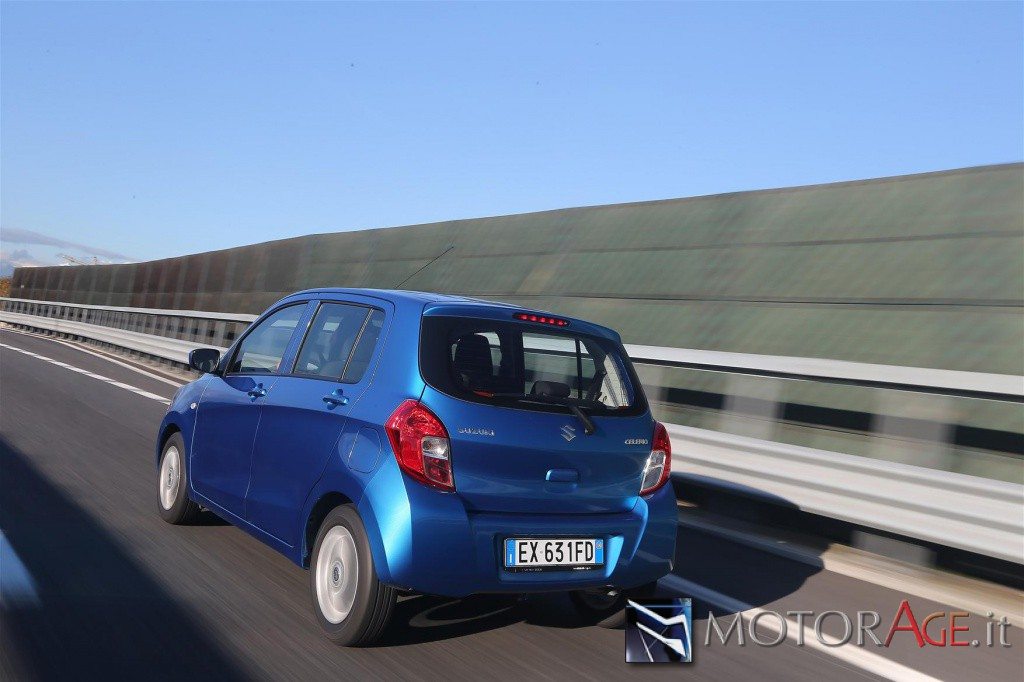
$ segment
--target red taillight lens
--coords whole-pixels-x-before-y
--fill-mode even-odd
[[[645,465],[640,494],[646,495],[655,491],[662,487],[669,479],[671,467],[671,442],[663,424],[656,421],[652,441],[652,450]]]
[[[518,320],[546,324],[561,327],[565,327],[569,325],[569,321],[567,320],[550,316],[533,313],[514,313],[513,317]]]
[[[441,421],[421,403],[411,399],[403,402],[394,412],[385,424],[385,428],[400,468],[414,479],[431,486],[448,491],[454,491],[450,452],[450,443],[447,431]]]

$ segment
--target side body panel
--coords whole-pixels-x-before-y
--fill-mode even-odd
[[[244,517],[245,499],[249,484],[252,450],[265,398],[279,379],[279,374],[268,372],[259,374],[211,375],[197,409],[195,432],[190,457],[189,475],[192,489],[207,501],[232,514]],[[307,324],[310,312],[308,302],[285,349],[281,365],[285,367],[294,355],[301,329]],[[287,306],[275,305],[249,327],[254,330],[270,314]],[[225,367],[236,349],[245,339],[244,334],[227,354],[220,367]]]
[[[251,473],[245,507],[245,519],[292,547],[300,542],[300,514],[310,492],[323,474],[330,460],[345,461],[352,455],[353,441],[340,439],[347,420],[372,382],[376,365],[380,361],[382,343],[379,338],[367,368],[357,382],[345,383],[332,379],[287,375],[280,376],[265,400],[253,450]],[[380,335],[385,338],[393,316],[393,306],[385,300],[350,295],[343,298],[323,298],[324,303],[353,303],[382,310],[386,313]],[[325,397],[339,399],[344,402],[326,402]]]
[[[212,376],[197,410],[195,434],[191,453],[189,473],[193,489],[208,500],[235,514],[243,513],[245,494],[248,486],[250,461],[253,441],[259,421],[263,399],[256,395],[272,388],[277,378],[273,376]]]
[[[155,452],[157,467],[160,459],[162,447],[168,433],[175,431],[181,432],[185,447],[191,450],[195,425],[196,411],[212,375],[204,374],[195,380],[181,387],[173,397],[166,413],[159,426]]]
[[[296,523],[294,533],[300,540],[293,560],[307,566],[311,549],[305,532],[308,520],[320,499],[333,493],[340,493],[357,505],[362,501],[365,488],[381,471],[393,465],[397,472],[397,465],[383,425],[397,406],[407,399],[420,399],[424,386],[416,363],[422,302],[395,299],[389,303],[388,317],[382,330],[375,356],[363,380],[370,388],[362,392],[350,406],[340,439],[325,464],[320,478],[308,496]],[[375,566],[379,565],[378,557],[384,555],[383,542],[379,532],[379,518],[388,519],[394,511],[385,505],[379,508],[367,509],[362,516],[374,551]]]

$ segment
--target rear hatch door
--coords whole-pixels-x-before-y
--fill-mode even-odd
[[[636,504],[654,425],[633,370],[616,336],[598,327],[564,319],[566,326],[515,320],[508,309],[498,308],[487,316],[449,315],[425,316],[421,339],[421,369],[428,384],[421,401],[442,420],[449,433],[456,491],[471,509],[490,512],[575,513],[606,513],[628,511]],[[563,403],[570,403],[583,412],[582,418]]]

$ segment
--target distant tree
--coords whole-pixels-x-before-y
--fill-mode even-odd
[[[2,277],[0,280],[0,296],[6,297],[10,295],[11,281],[11,277]]]

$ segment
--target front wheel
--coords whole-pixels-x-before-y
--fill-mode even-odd
[[[199,505],[190,499],[187,490],[187,474],[184,444],[180,433],[175,433],[165,442],[160,461],[158,483],[158,509],[162,518],[169,523],[177,525],[193,523],[200,513]]]
[[[352,506],[346,505],[332,510],[323,521],[313,549],[309,573],[311,594],[316,617],[329,639],[342,646],[366,646],[378,640],[389,620],[396,601],[395,589],[380,582],[375,571],[366,532],[357,512]]]

